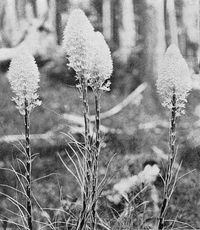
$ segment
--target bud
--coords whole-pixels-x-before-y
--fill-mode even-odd
[[[76,10],[73,10],[69,17],[69,19],[66,27],[64,31],[63,47],[69,61],[69,66],[73,68],[76,72],[78,75],[78,73],[82,73],[86,77],[88,76],[88,72],[91,67],[90,68],[92,61],[92,42],[94,31],[94,29],[86,16],[83,11],[79,9],[74,9]]]
[[[100,32],[96,32],[94,33],[93,46],[93,53],[94,51],[93,63],[91,67],[90,78],[90,85],[94,90],[96,89],[109,90],[109,87],[110,85],[108,81],[107,84],[104,85],[105,81],[109,79],[111,75],[113,70],[113,65],[110,50],[103,36]]]
[[[161,99],[162,103],[163,106],[168,108],[171,109],[172,107],[172,99],[174,92],[176,96],[176,106],[178,114],[179,115],[184,112],[185,104],[187,101],[187,97],[191,89],[192,81],[191,83],[191,78],[188,66],[186,62],[182,56],[177,46],[173,44],[168,47],[168,48],[164,56],[164,58],[158,73],[157,85],[157,89]]]
[[[25,99],[27,102],[27,108],[29,112],[36,106],[40,105],[41,103],[38,99],[39,95],[38,97],[37,91],[39,87],[39,80],[40,82],[38,68],[35,62],[34,58],[24,46],[22,47],[18,48],[14,56],[11,61],[10,68],[9,66],[8,78],[11,85],[11,88],[15,95],[16,95],[13,99],[15,102],[21,114],[24,114],[25,104]]]

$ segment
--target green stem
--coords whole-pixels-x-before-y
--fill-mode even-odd
[[[172,172],[176,154],[176,119],[177,115],[176,100],[176,96],[175,92],[173,93],[172,102],[171,116],[170,123],[169,144],[170,152],[168,163],[167,173],[165,181],[166,184],[164,190],[164,197],[161,208],[159,220],[158,227],[159,230],[163,230],[164,226],[165,218],[170,198],[171,191],[170,190],[171,181],[172,181],[173,172]]]
[[[26,99],[25,100],[25,113],[24,117],[25,129],[26,150],[26,167],[27,175],[26,173],[27,184],[26,189],[27,201],[26,205],[27,211],[27,221],[29,229],[30,230],[32,230],[32,212],[31,195],[31,158],[30,141],[30,114],[27,108],[28,107],[28,103]]]
[[[80,81],[82,97],[83,111],[85,130],[84,136],[85,140],[85,153],[84,172],[85,176],[84,177],[84,191],[82,191],[82,208],[79,219],[77,223],[76,229],[79,230],[85,229],[87,223],[88,211],[88,205],[90,197],[90,193],[89,195],[90,189],[90,178],[91,166],[90,151],[91,153],[90,147],[90,143],[89,124],[90,124],[89,117],[89,108],[87,92],[87,81],[83,75],[79,77]]]
[[[97,207],[98,193],[97,189],[98,185],[98,165],[100,149],[100,93],[98,90],[95,94],[95,124],[96,130],[95,148],[96,146],[95,150],[93,164],[93,173],[92,198],[92,229],[95,230],[96,230],[97,226]]]

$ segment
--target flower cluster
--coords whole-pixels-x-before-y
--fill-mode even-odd
[[[105,90],[109,90],[110,83],[111,82],[107,81],[110,77],[112,73],[113,69],[113,65],[110,50],[103,36],[100,32],[95,32],[94,36],[93,51],[93,56],[94,54],[92,66],[90,73],[91,74],[90,81],[90,85],[93,90],[100,89]],[[106,83],[106,84],[103,83],[107,82]]]
[[[66,55],[67,55],[69,63],[69,66],[75,70],[77,74],[82,74],[86,77],[87,77],[90,69],[91,69],[91,65],[93,56],[92,43],[94,31],[94,29],[91,24],[82,10],[76,9],[74,10],[73,10],[69,17],[67,25],[65,29],[64,34],[63,47]]]
[[[143,171],[141,171],[138,175],[138,180],[141,182],[139,183],[149,184],[153,184],[151,183],[155,182],[156,179],[160,172],[160,170],[158,166],[159,165],[153,164],[155,165],[150,166],[152,165],[146,165]]]
[[[138,186],[142,184],[144,184],[146,185],[154,183],[156,179],[160,172],[160,170],[159,168],[156,164],[152,166],[150,165],[146,165],[143,171],[142,171],[138,174],[130,177],[121,179],[118,183],[114,185],[114,190],[118,192],[120,194],[126,197],[126,193],[127,195],[133,188]]]
[[[87,18],[83,11],[77,9],[72,11],[69,18],[67,25],[64,32],[64,37],[63,44],[64,50],[68,58],[69,66],[73,68],[76,71],[77,75],[82,74],[88,81],[90,86],[93,90],[100,89],[104,90],[108,90],[110,84],[108,80],[112,73],[113,68],[112,64],[112,60],[109,48],[104,39],[103,35],[99,32],[94,32],[94,29]]]
[[[36,64],[33,56],[31,55],[26,47],[21,47],[17,49],[16,53],[12,59],[11,62],[9,69],[8,76],[9,81],[11,85],[11,87],[13,91],[16,96],[13,99],[15,102],[21,114],[24,114],[25,108],[25,100],[27,103],[27,110],[30,111],[36,106],[40,105],[41,103],[38,99],[39,95],[38,97],[37,91],[39,87],[39,81],[40,81],[38,68]]]
[[[170,109],[172,108],[172,98],[174,93],[176,97],[176,106],[178,114],[179,115],[184,112],[185,104],[187,102],[187,98],[188,94],[191,89],[191,78],[188,66],[186,62],[182,56],[177,46],[173,44],[168,47],[168,48],[165,54],[164,59],[158,73],[157,85],[157,89],[160,96],[161,97],[162,105]]]

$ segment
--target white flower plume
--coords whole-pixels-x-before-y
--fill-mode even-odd
[[[153,166],[149,165],[146,165],[143,171],[141,171],[138,175],[139,181],[145,184],[149,184],[153,183],[156,179],[160,172],[160,170],[158,166],[159,165],[154,164]]]
[[[159,176],[160,171],[159,167],[156,164],[152,166],[150,165],[146,165],[144,169],[136,175],[126,178],[122,178],[118,183],[114,185],[113,189],[125,197],[126,197],[126,194],[130,192],[133,189],[143,183],[143,184],[148,185],[152,184],[156,181],[158,174]]]
[[[110,50],[103,36],[100,32],[96,32],[94,33],[93,46],[93,53],[94,51],[93,63],[91,67],[90,86],[94,89],[99,89],[109,90],[109,82],[106,83],[108,84],[102,85],[106,82],[105,81],[109,79],[112,73],[113,69],[113,64]]]
[[[157,89],[160,96],[161,97],[162,105],[170,109],[172,108],[172,101],[173,93],[175,93],[176,99],[176,104],[177,110],[179,114],[184,113],[185,103],[187,102],[187,98],[188,94],[191,89],[191,78],[188,66],[186,62],[182,56],[177,46],[173,44],[168,47],[168,48],[164,56],[164,59],[158,73],[157,85]]]
[[[87,76],[89,70],[92,62],[93,53],[92,46],[92,42],[94,31],[94,29],[86,16],[83,11],[79,9],[74,9],[76,10],[73,10],[69,17],[67,25],[64,31],[63,47],[69,61],[69,66],[73,68],[76,72],[77,74],[80,73],[84,74],[84,76]]]
[[[31,55],[26,47],[21,47],[17,49],[16,53],[12,59],[11,62],[9,69],[8,76],[9,81],[11,85],[11,87],[13,91],[16,96],[13,99],[16,103],[19,110],[21,114],[24,114],[25,104],[25,99],[27,103],[27,107],[28,111],[30,111],[36,106],[41,104],[41,103],[38,99],[39,95],[38,97],[37,91],[39,87],[39,81],[40,81],[38,68],[36,64],[33,56]]]
[[[114,185],[113,189],[125,197],[126,197],[126,194],[129,193],[134,186],[138,186],[139,184],[138,176],[136,175],[126,178],[122,178],[118,183]]]

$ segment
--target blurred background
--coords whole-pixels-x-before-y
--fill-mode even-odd
[[[57,155],[59,152],[68,165],[70,163],[65,152],[68,147],[69,138],[64,133],[72,133],[79,141],[83,140],[82,133],[83,129],[82,110],[79,93],[75,86],[75,74],[73,70],[67,67],[67,61],[63,52],[62,45],[63,30],[66,25],[70,11],[75,8],[80,8],[85,12],[95,29],[102,32],[111,50],[114,68],[111,80],[111,91],[106,93],[102,97],[102,122],[103,144],[101,155],[100,176],[105,174],[107,163],[112,156],[117,152],[108,175],[112,178],[105,188],[106,191],[111,190],[113,185],[118,182],[121,178],[136,174],[143,169],[143,165],[156,163],[162,168],[167,159],[168,149],[168,112],[162,108],[156,90],[155,84],[157,77],[157,72],[165,50],[172,42],[178,45],[190,68],[193,84],[193,89],[189,96],[185,115],[178,120],[178,128],[177,132],[179,147],[178,162],[182,162],[182,174],[187,173],[191,170],[196,170],[182,179],[178,186],[171,203],[169,215],[177,215],[181,220],[200,227],[200,115],[200,81],[199,77],[200,49],[200,0],[53,0],[0,0],[0,167],[9,167],[13,163],[17,168],[16,157],[21,157],[19,141],[23,143],[23,120],[11,100],[12,95],[8,81],[6,76],[10,61],[17,47],[22,44],[27,44],[35,58],[41,72],[40,95],[43,104],[34,110],[31,116],[32,152],[39,154],[35,161],[33,175],[37,178],[54,173],[58,173],[37,181],[34,188],[38,200],[43,207],[57,208],[63,205],[61,201],[71,202],[80,196],[78,186],[70,174],[66,172]],[[0,177],[0,183],[15,183],[11,174],[1,170]],[[4,198],[0,196],[1,202],[0,213],[10,206]],[[92,116],[94,113],[93,97],[89,97]],[[60,194],[62,189],[63,195],[62,200]],[[0,187],[3,191],[10,192]],[[69,199],[68,195],[74,197]]]

